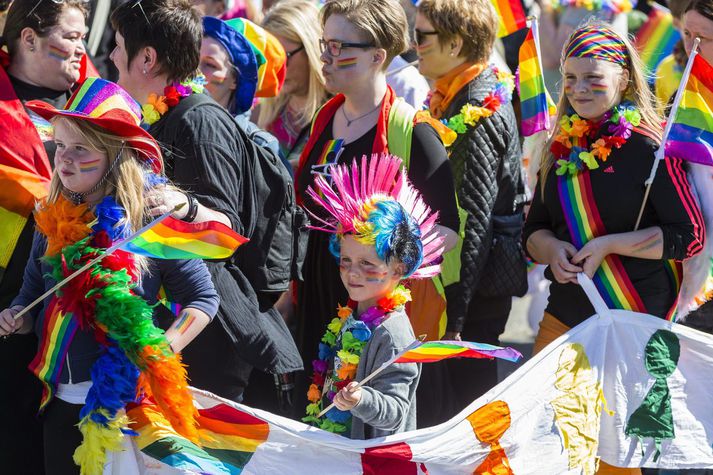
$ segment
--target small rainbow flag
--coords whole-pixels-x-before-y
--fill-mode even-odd
[[[673,123],[666,141],[666,155],[697,163],[713,166],[713,67],[709,64],[698,54],[694,53],[693,63],[679,104],[675,112]]]
[[[542,71],[540,58],[538,24],[535,19],[519,51],[519,73],[518,78],[519,92],[521,99],[522,121],[522,136],[530,136],[543,130],[548,130],[550,126],[550,116],[556,112],[556,108],[546,88]]]
[[[668,9],[664,7],[652,2],[651,9],[647,20],[637,33],[634,42],[636,48],[639,52],[642,60],[645,64],[651,73],[655,73],[661,61],[672,53],[675,45],[681,38],[680,33],[673,27],[673,17]]]
[[[499,358],[514,362],[518,361],[522,356],[519,352],[509,347],[505,348],[487,344],[477,343],[462,341],[453,341],[441,340],[424,342],[414,348],[406,351],[397,358],[393,363],[426,363],[435,362],[450,358]]]
[[[156,259],[225,259],[231,256],[239,246],[249,240],[221,223],[213,221],[198,223],[188,223],[169,216],[120,247],[126,251]]]
[[[524,12],[523,6],[520,0],[492,0],[492,3],[495,9],[499,19],[498,37],[501,38],[509,35],[521,29],[526,27],[526,16]]]

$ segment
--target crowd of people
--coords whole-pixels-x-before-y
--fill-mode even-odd
[[[551,128],[525,160],[520,126],[521,104],[515,78],[522,31],[499,39],[497,13],[490,0],[279,0],[258,4],[251,0],[0,0],[0,221],[0,387],[0,460],[7,473],[70,474],[92,465],[90,424],[120,423],[123,407],[143,394],[156,398],[174,427],[190,440],[193,429],[181,407],[190,385],[353,438],[371,438],[443,423],[499,382],[495,361],[462,359],[434,365],[394,364],[364,387],[355,384],[422,335],[429,340],[461,340],[498,345],[516,297],[528,291],[528,268],[542,266],[550,291],[534,345],[535,353],[595,313],[577,280],[578,273],[589,275],[610,306],[666,317],[676,311],[682,262],[704,251],[706,231],[698,194],[687,178],[687,163],[674,156],[659,163],[649,195],[646,184],[661,142],[664,120],[696,37],[702,58],[713,64],[713,0],[669,0],[681,41],[655,71],[647,71],[630,40],[633,6],[628,0],[594,2],[538,1],[527,7],[540,18],[542,65],[546,83],[558,102]],[[187,223],[219,222],[249,239],[231,258],[219,260],[161,260],[118,251],[58,290],[55,284],[150,221],[167,213]],[[710,295],[701,295],[699,307],[684,322],[707,332],[713,330]],[[602,463],[598,473],[642,473]]]

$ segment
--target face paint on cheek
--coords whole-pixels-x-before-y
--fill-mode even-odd
[[[418,44],[416,48],[418,54],[423,55],[428,53],[432,51],[434,46],[434,43],[424,45]]]
[[[593,94],[598,95],[605,95],[607,94],[608,86],[603,84],[599,84],[593,83],[591,87]]]
[[[380,272],[376,271],[365,271],[365,278],[366,282],[373,283],[383,283],[388,273],[387,271]]]
[[[97,160],[84,161],[79,163],[79,168],[81,173],[89,173],[97,170],[101,161],[101,159],[95,159]]]
[[[564,91],[566,95],[571,95],[573,92],[573,87],[570,85],[565,85]]]
[[[347,69],[355,67],[357,64],[357,58],[355,57],[350,57],[352,58],[348,58],[338,59],[336,61],[336,65],[338,69]]]
[[[49,56],[60,61],[65,61],[71,57],[71,52],[64,50],[57,46],[53,45],[49,45],[49,53],[48,51]]]

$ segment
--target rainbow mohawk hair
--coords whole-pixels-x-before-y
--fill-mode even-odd
[[[317,175],[314,185],[307,188],[307,194],[331,216],[334,220],[326,220],[310,212],[314,219],[319,222],[309,228],[339,235],[355,234],[361,242],[374,245],[374,238],[370,233],[374,224],[368,218],[381,201],[390,200],[396,201],[416,224],[420,230],[423,258],[417,269],[411,274],[410,278],[431,278],[439,273],[444,238],[434,230],[438,214],[432,211],[408,180],[400,158],[387,154],[373,154],[369,160],[365,155],[359,160],[355,159],[351,165],[335,165],[330,168],[332,185],[321,175]]]

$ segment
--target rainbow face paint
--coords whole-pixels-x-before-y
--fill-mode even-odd
[[[356,57],[352,57],[350,58],[336,59],[336,67],[339,69],[347,69],[355,67],[357,64],[357,59]]]
[[[184,312],[176,323],[175,328],[178,333],[182,335],[185,333],[195,320],[195,317]]]
[[[49,56],[60,61],[65,61],[71,57],[71,52],[62,49],[54,45],[49,45],[49,53],[48,51]]]
[[[79,163],[79,169],[81,173],[89,173],[95,171],[99,168],[100,163],[102,159],[97,159],[93,160],[85,161]]]
[[[604,84],[593,83],[591,86],[592,93],[596,95],[605,95],[607,94],[608,86]]]
[[[383,272],[368,270],[364,270],[365,278],[366,282],[371,283],[384,283],[385,279],[389,272],[383,271]]]
[[[423,45],[422,44],[418,44],[416,48],[418,54],[421,55],[427,54],[433,50],[435,43],[436,42],[431,42],[431,43]]]

